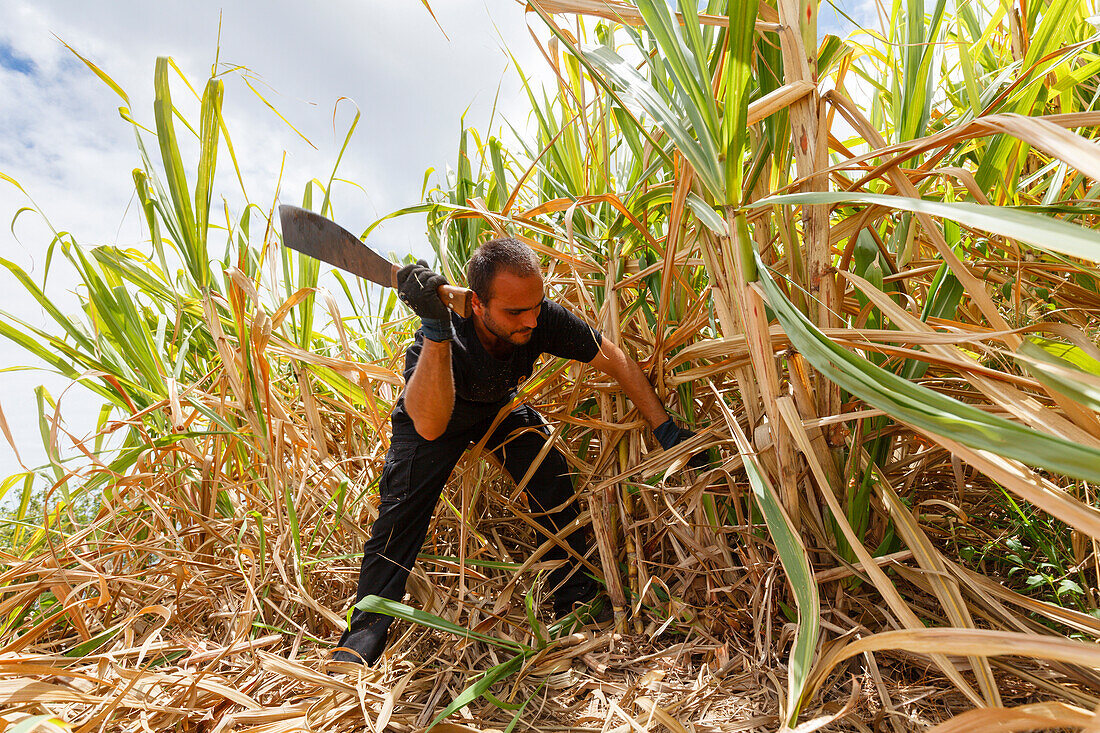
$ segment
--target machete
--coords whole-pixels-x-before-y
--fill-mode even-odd
[[[284,245],[290,248],[385,287],[397,287],[396,275],[400,267],[380,256],[355,236],[332,221],[311,211],[290,205],[280,205],[279,212]],[[471,315],[471,290],[444,284],[438,288],[438,295],[445,305],[460,316],[467,318]]]

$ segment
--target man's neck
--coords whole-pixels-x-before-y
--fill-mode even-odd
[[[489,354],[498,359],[506,359],[511,355],[514,348],[513,344],[500,338],[487,329],[481,319],[474,314],[472,318],[475,332],[481,344]]]

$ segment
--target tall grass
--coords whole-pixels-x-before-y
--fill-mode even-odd
[[[880,709],[896,730],[934,726],[942,732],[1008,720],[1082,726],[1100,703],[1095,646],[1100,518],[1092,494],[1100,466],[1097,197],[1100,50],[1085,2],[1070,0],[992,8],[913,0],[891,4],[886,28],[819,39],[815,3],[680,3],[678,15],[663,1],[532,0],[528,11],[558,84],[528,90],[531,118],[511,121],[515,136],[462,130],[454,173],[399,214],[425,212],[439,267],[454,281],[477,243],[502,232],[525,238],[545,260],[550,293],[635,354],[671,411],[700,434],[673,452],[656,449],[630,405],[598,373],[553,359],[542,364],[520,393],[552,417],[596,536],[587,568],[605,581],[621,638],[546,629],[538,612],[540,557],[554,540],[537,534],[521,500],[476,445],[454,476],[409,589],[415,606],[378,606],[405,619],[380,670],[351,681],[317,674],[325,644],[338,634],[374,492],[408,323],[390,298],[361,300],[346,280],[343,302],[317,289],[318,268],[278,247],[268,218],[275,202],[246,207],[230,227],[226,252],[211,255],[211,187],[219,150],[232,151],[217,78],[199,95],[197,180],[188,182],[179,152],[171,61],[156,63],[155,162],[137,130],[141,166],[134,179],[151,234],[148,254],[52,241],[85,282],[84,313],[70,318],[14,264],[5,265],[57,321],[52,333],[0,318],[0,332],[68,375],[85,380],[110,406],[101,431],[125,434],[121,449],[82,464],[46,466],[40,528],[29,497],[14,524],[3,593],[4,647],[39,683],[4,682],[27,716],[37,701],[83,725],[130,720],[155,699],[157,724],[182,726],[217,708],[224,730],[280,722],[330,730],[391,724],[424,727],[463,708],[471,725],[515,725],[527,716],[576,722],[560,690],[582,694],[582,669],[612,686],[587,707],[627,725],[711,725],[714,696],[767,730],[850,716],[857,730]],[[710,446],[721,460],[701,474],[682,469],[688,455]],[[325,187],[309,186],[304,204],[332,216]],[[103,496],[92,521],[70,509],[87,495]],[[918,677],[929,693],[918,703],[907,692]],[[33,486],[34,478],[15,476],[4,487]],[[865,680],[849,699],[846,676]]]

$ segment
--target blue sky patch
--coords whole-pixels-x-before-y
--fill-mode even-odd
[[[34,73],[36,66],[34,62],[29,58],[18,53],[14,50],[9,42],[0,40],[0,66],[22,74],[30,75]]]

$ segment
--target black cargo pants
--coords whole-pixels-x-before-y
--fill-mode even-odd
[[[372,594],[399,601],[404,597],[407,578],[421,549],[438,499],[455,465],[469,445],[482,439],[492,422],[494,415],[466,430],[428,442],[414,433],[395,431],[379,483],[381,506],[365,546],[355,601]],[[557,449],[550,448],[525,488],[530,507],[542,527],[553,534],[573,521],[579,513],[575,502],[568,501],[575,495],[565,459]],[[515,482],[522,480],[550,435],[544,420],[533,408],[522,404],[506,416],[487,441],[485,448],[493,452]],[[549,576],[550,588],[557,588],[556,601],[573,601],[590,582],[574,561],[554,570]],[[355,609],[340,646],[351,633],[377,620],[379,616]],[[568,535],[567,544],[582,557],[587,550],[583,529]],[[563,548],[555,545],[544,557],[548,560],[562,560],[568,555]]]

